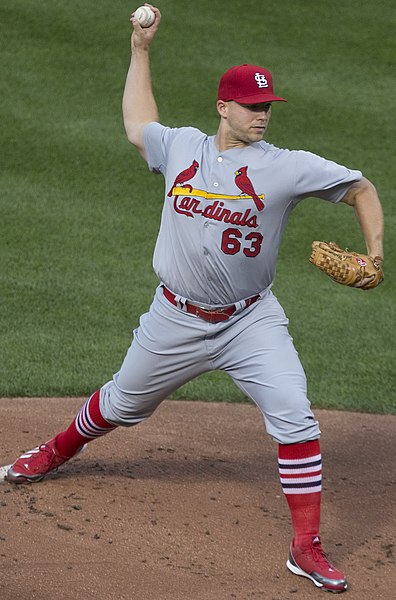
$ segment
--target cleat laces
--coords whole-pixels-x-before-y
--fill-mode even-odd
[[[309,557],[313,557],[314,561],[316,562],[327,570],[331,572],[335,572],[335,570],[332,566],[328,559],[326,554],[324,551],[318,538],[315,538],[308,547],[302,550],[302,554]]]
[[[38,473],[45,472],[49,471],[58,466],[64,461],[62,457],[57,457],[53,449],[46,444],[42,444],[42,445],[36,448],[25,456],[30,459],[23,466],[32,473]]]

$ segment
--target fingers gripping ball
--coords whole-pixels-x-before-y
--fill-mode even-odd
[[[370,289],[379,285],[384,279],[380,258],[373,258],[367,255],[341,249],[335,242],[328,242],[314,241],[312,244],[312,251],[309,261],[338,283],[353,287],[359,287],[362,289]],[[359,282],[368,279],[363,285],[359,285]]]
[[[141,26],[141,27],[145,28],[150,27],[154,23],[155,19],[155,14],[152,9],[147,6],[142,6],[137,8],[134,14],[135,17]]]

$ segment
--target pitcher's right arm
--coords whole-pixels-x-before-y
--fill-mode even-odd
[[[138,149],[143,158],[145,158],[143,135],[144,128],[147,123],[159,120],[157,105],[153,94],[150,71],[149,48],[159,26],[161,18],[160,10],[146,3],[155,13],[155,22],[149,27],[143,29],[132,14],[131,20],[133,28],[131,39],[131,60],[126,80],[123,97],[122,106],[124,125],[128,140]]]

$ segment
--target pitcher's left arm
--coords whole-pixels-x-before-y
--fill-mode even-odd
[[[360,181],[353,183],[341,201],[353,207],[354,207],[356,216],[361,228],[365,241],[368,255],[372,257],[379,257],[382,261],[384,257],[383,248],[384,224],[383,210],[375,187],[367,178],[363,177]]]

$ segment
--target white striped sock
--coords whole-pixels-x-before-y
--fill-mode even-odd
[[[314,456],[296,459],[278,459],[280,478],[284,494],[307,494],[321,491],[322,487],[322,468],[321,453]]]

